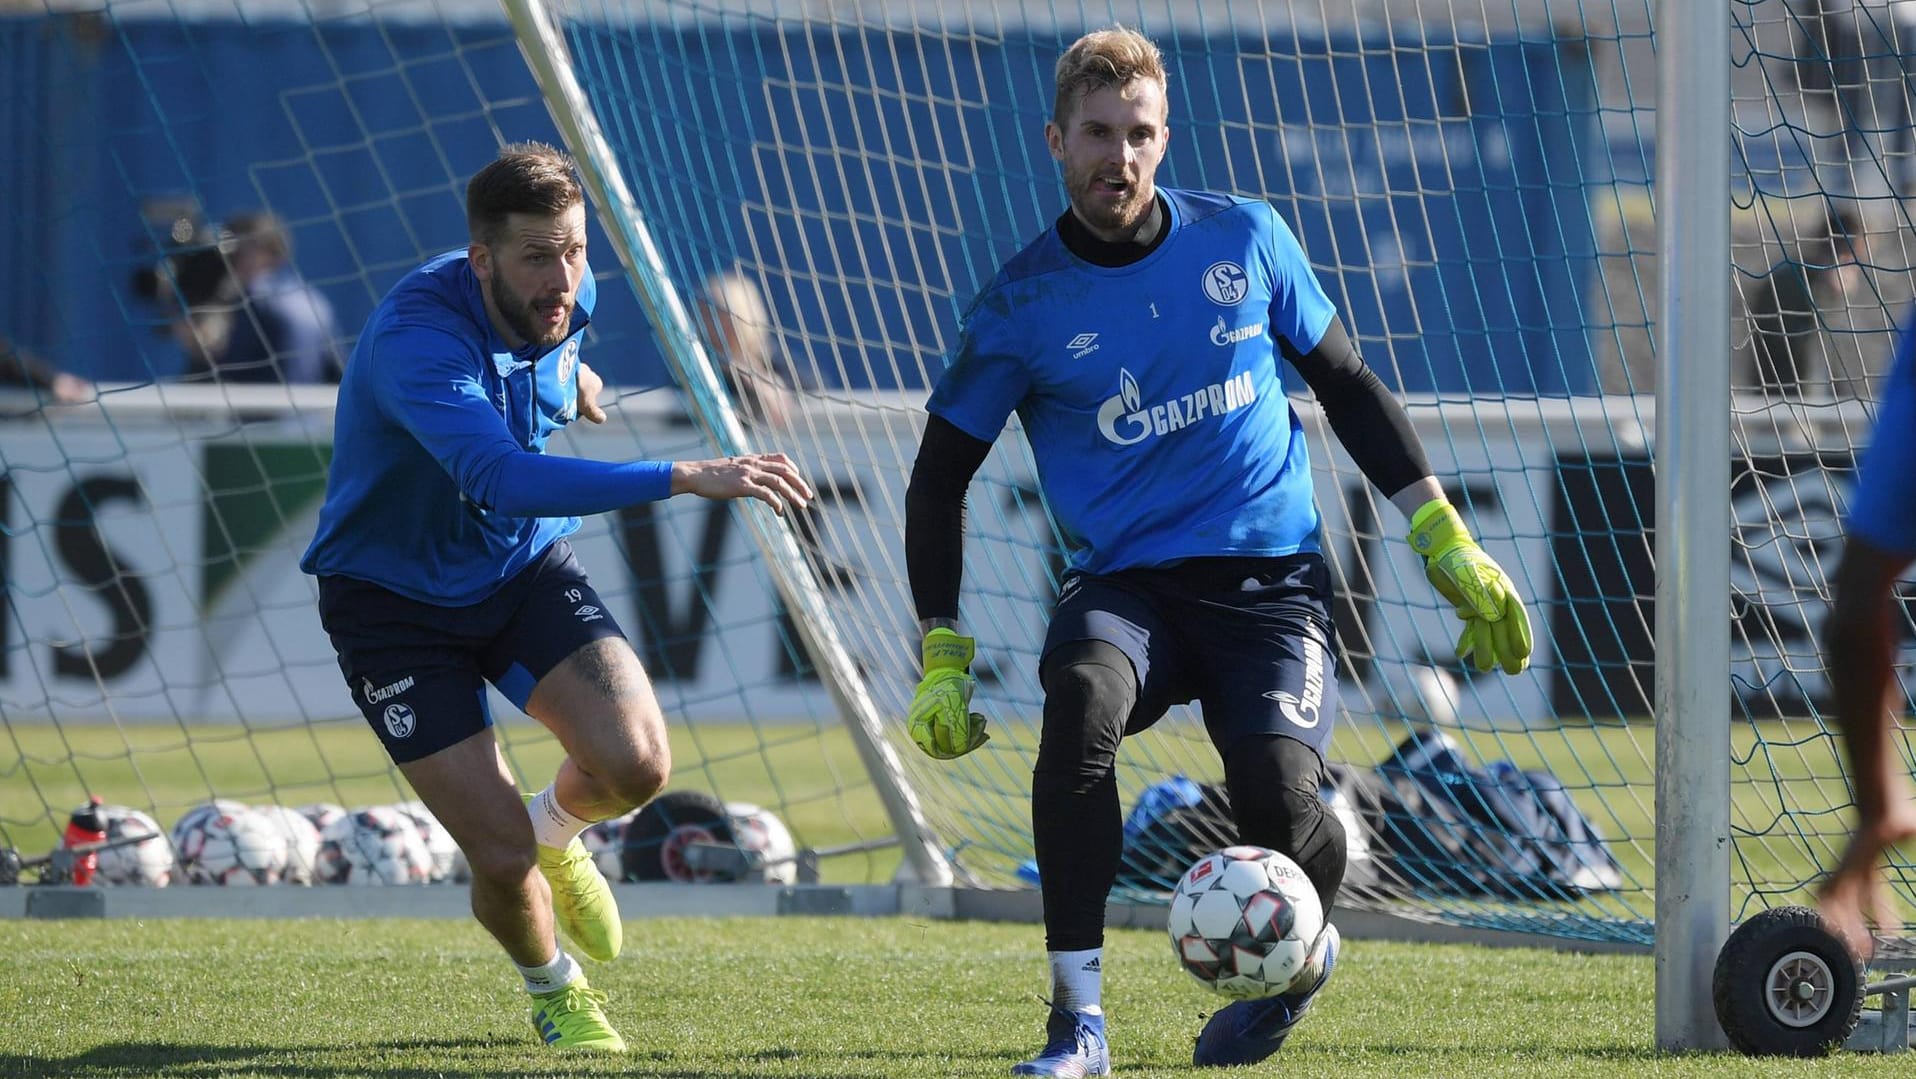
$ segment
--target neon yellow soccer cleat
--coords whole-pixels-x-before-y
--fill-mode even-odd
[[[580,840],[575,837],[564,849],[536,845],[538,867],[548,883],[553,896],[555,919],[561,931],[589,957],[602,962],[615,959],[622,949],[622,925],[611,889]],[[521,797],[529,806],[536,794],[521,791]]]
[[[538,864],[552,891],[555,919],[563,932],[590,958],[603,962],[617,958],[622,948],[622,924],[611,888],[580,841],[575,838],[566,848],[556,849],[541,845],[537,847]]]
[[[627,1048],[625,1041],[607,1020],[603,1008],[608,997],[602,992],[589,988],[583,978],[553,993],[534,996],[533,1025],[544,1042],[559,1049],[614,1053],[624,1053]]]

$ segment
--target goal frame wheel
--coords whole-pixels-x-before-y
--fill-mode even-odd
[[[683,852],[692,843],[730,845],[733,841],[730,823],[723,802],[709,793],[692,790],[677,790],[660,795],[643,807],[627,826],[622,840],[620,861],[625,880],[647,882],[667,881],[689,883],[706,880],[689,864]]]
[[[1720,950],[1713,974],[1713,1002],[1719,1022],[1732,1047],[1748,1055],[1808,1057],[1825,1056],[1843,1045],[1859,1023],[1865,987],[1862,964],[1813,909],[1798,905],[1769,909],[1738,926]]]

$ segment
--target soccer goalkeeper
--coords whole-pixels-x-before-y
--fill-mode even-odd
[[[1329,594],[1303,432],[1281,386],[1280,353],[1309,383],[1338,437],[1367,477],[1401,509],[1431,581],[1462,622],[1457,652],[1483,670],[1524,671],[1532,646],[1527,614],[1510,578],[1476,544],[1432,475],[1405,411],[1362,361],[1288,227],[1267,202],[1153,186],[1169,138],[1166,76],[1158,48],[1141,34],[1119,28],[1084,35],[1059,59],[1047,146],[1061,165],[1070,208],[1007,264],[969,308],[956,356],[935,389],[907,496],[907,569],[922,629],[924,672],[907,721],[916,744],[935,758],[956,758],[986,743],[985,720],[970,712],[972,643],[958,622],[965,489],[1012,411],[1021,416],[1049,506],[1069,547],[1069,566],[1042,651],[1043,727],[1033,779],[1032,816],[1052,985],[1046,1044],[1013,1075],[1105,1075],[1111,1063],[1100,999],[1104,906],[1121,861],[1121,815],[1113,768],[1119,741],[1152,725],[1171,704],[1197,700],[1222,763],[1241,841],[1282,851],[1303,866],[1329,912],[1345,870],[1346,836],[1317,795],[1338,702]],[[1203,1027],[1194,1053],[1197,1065],[1249,1064],[1274,1054],[1330,977],[1340,943],[1328,922],[1300,979],[1282,996],[1224,1007]]]
[[[774,454],[704,461],[604,462],[544,455],[548,436],[579,416],[602,423],[598,379],[578,358],[596,292],[586,259],[585,202],[570,158],[546,145],[507,146],[466,188],[470,247],[434,258],[403,277],[379,304],[358,340],[339,389],[334,448],[318,530],[301,568],[318,576],[320,614],[355,702],[417,794],[451,833],[470,861],[472,912],[514,961],[532,998],[537,1036],[557,1048],[623,1052],[625,1045],[577,961],[556,944],[555,922],[582,952],[604,962],[619,954],[623,934],[613,895],[577,838],[589,823],[621,814],[650,799],[668,778],[669,753],[661,710],[637,657],[570,551],[579,516],[687,492],[711,499],[759,498],[778,510],[805,505],[813,493],[786,456]],[[551,784],[524,802],[492,736],[486,682],[554,733],[567,754]]]

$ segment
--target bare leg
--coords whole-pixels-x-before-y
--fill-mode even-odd
[[[557,950],[549,885],[537,870],[533,832],[517,788],[498,751],[490,727],[428,757],[398,766],[422,801],[447,828],[472,866],[471,905],[475,918],[496,938],[514,962],[526,968],[551,961]]]
[[[568,753],[555,779],[557,797],[564,810],[584,820],[602,820],[618,816],[648,801],[667,782],[671,760],[662,714],[646,675],[626,640],[604,637],[581,647],[539,681],[527,703],[527,712],[554,732]]]

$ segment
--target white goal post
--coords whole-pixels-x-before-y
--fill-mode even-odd
[[[1658,256],[1663,269],[1658,344],[1656,475],[1658,511],[1656,705],[1656,1036],[1658,1047],[1672,1050],[1722,1048],[1727,1045],[1712,1008],[1715,959],[1730,929],[1730,570],[1721,553],[1731,548],[1729,279],[1722,268],[1730,260],[1730,13],[1711,4],[1659,4],[1658,161]]]
[[[536,0],[503,0],[522,49],[582,175],[594,207],[640,297],[677,381],[694,403],[693,415],[722,453],[739,453],[751,448],[722,379],[695,330],[686,304],[682,302],[567,58],[566,47],[544,4]],[[851,733],[902,844],[916,883],[932,886],[951,885],[955,875],[902,772],[895,749],[884,733],[888,718],[881,715],[840,638],[832,612],[825,603],[813,563],[806,556],[790,521],[752,500],[745,508],[754,540],[779,591],[797,616],[793,621]]]

